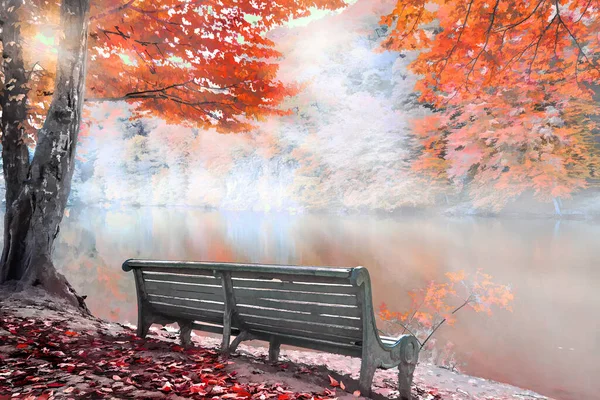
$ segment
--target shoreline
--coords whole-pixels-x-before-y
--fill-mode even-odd
[[[9,371],[23,370],[23,355],[18,356],[19,352],[34,351],[36,342],[24,344],[25,337],[13,334],[15,328],[7,329],[8,321],[20,321],[23,326],[30,324],[45,329],[60,327],[65,333],[63,349],[59,353],[88,351],[86,347],[78,348],[78,338],[102,342],[101,348],[109,355],[120,351],[125,346],[143,346],[139,353],[155,360],[167,357],[185,359],[187,353],[178,344],[176,332],[172,327],[153,327],[147,340],[137,339],[131,327],[86,316],[38,289],[32,289],[25,292],[10,293],[4,288],[0,288],[0,335],[8,345],[0,346],[0,399],[10,398],[15,392],[7,393],[7,384],[16,382]],[[325,353],[282,347],[280,361],[274,364],[266,362],[267,349],[256,343],[241,344],[238,352],[224,361],[218,358],[225,366],[223,370],[236,379],[231,389],[238,385],[251,388],[263,386],[287,395],[286,399],[302,399],[304,394],[311,393],[314,399],[321,398],[356,399],[357,379],[360,368],[360,359]],[[447,399],[496,399],[553,399],[528,390],[455,372],[426,363],[420,363],[416,368],[413,386],[413,397],[420,400]],[[102,367],[96,372],[93,367],[83,367],[77,375],[60,368],[52,372],[56,374],[55,385],[48,384],[53,394],[47,398],[86,398],[70,395],[76,390],[82,393],[91,390],[98,391],[96,385],[101,385],[100,396],[113,397],[121,389],[126,388],[130,391],[123,398],[191,398],[183,388],[175,397],[158,389],[157,385],[141,381],[126,385],[120,385],[125,376],[107,381]],[[396,399],[397,370],[377,370],[373,384],[372,400]],[[196,348],[190,353],[200,352],[206,356],[217,357],[220,340],[217,336],[199,336],[194,331],[192,338]],[[34,375],[31,382],[18,387],[23,398],[40,388]],[[330,385],[329,375],[345,385],[345,391]],[[79,365],[72,360],[66,359],[61,365]],[[162,368],[159,361],[154,367],[151,360],[149,370]],[[128,357],[137,357],[135,351],[129,350]],[[177,375],[174,371],[171,375],[176,383]],[[180,349],[172,355],[169,349]]]

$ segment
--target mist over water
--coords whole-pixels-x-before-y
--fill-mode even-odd
[[[410,166],[412,121],[430,112],[418,104],[413,90],[417,77],[406,70],[413,55],[375,51],[379,18],[397,2],[382,0],[360,0],[340,14],[332,14],[305,25],[288,26],[268,33],[282,54],[280,79],[289,84],[302,83],[303,90],[284,104],[292,114],[257,122],[255,131],[221,136],[215,131],[168,125],[150,115],[142,120],[129,121],[130,111],[125,104],[104,105],[90,110],[93,123],[79,145],[70,203],[55,245],[54,261],[98,317],[137,324],[136,293],[132,274],[121,271],[123,261],[132,257],[183,260],[270,263],[325,266],[366,266],[371,273],[376,308],[384,301],[392,311],[406,311],[410,306],[409,291],[425,287],[429,281],[443,281],[445,272],[484,270],[497,283],[510,285],[515,297],[512,312],[495,309],[491,317],[468,310],[459,311],[455,326],[443,326],[436,334],[440,343],[451,342],[464,372],[535,390],[561,400],[596,399],[600,372],[600,270],[599,221],[521,218],[527,213],[550,215],[555,212],[554,204],[523,200],[515,209],[522,217],[511,219],[468,217],[475,210],[459,195],[452,197],[416,180]],[[560,203],[565,214],[573,211],[600,216],[600,199],[597,193],[585,193]],[[373,211],[392,211],[405,207],[451,209],[463,217],[373,215]],[[361,212],[365,215],[317,214],[316,210]]]
[[[410,306],[408,291],[424,287],[430,280],[443,281],[445,272],[462,270],[473,273],[479,268],[493,276],[495,282],[510,285],[515,296],[512,312],[495,309],[492,317],[469,310],[458,313],[458,322],[453,326],[445,326],[438,331],[440,343],[451,341],[465,372],[531,389],[559,399],[581,399],[595,397],[596,380],[600,373],[600,324],[598,320],[600,276],[597,266],[600,255],[597,238],[600,234],[600,226],[586,221],[512,220],[469,218],[342,216],[319,214],[292,215],[279,213],[223,212],[196,209],[155,207],[151,208],[71,209],[62,226],[55,250],[56,264],[80,293],[88,295],[87,303],[95,315],[115,321],[136,323],[136,300],[133,276],[121,270],[122,261],[132,257],[147,258],[337,266],[366,266],[371,274],[376,306],[385,301],[391,310],[404,311]]]

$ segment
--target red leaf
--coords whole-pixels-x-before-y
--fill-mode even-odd
[[[361,394],[359,390],[357,390],[353,392],[353,395],[356,397],[360,397]]]
[[[24,343],[19,343],[16,347],[17,349],[21,349],[28,348],[29,346],[28,344]]]
[[[203,383],[199,383],[201,384],[197,384],[191,385],[190,389],[190,393],[194,394],[195,393],[202,394],[200,395],[205,395],[206,393],[204,390],[205,386],[207,386]]]
[[[78,333],[73,331],[67,330],[66,332],[65,330],[65,335],[70,336],[78,336]]]
[[[328,375],[328,376],[330,380],[330,384],[332,387],[336,387],[340,386],[338,381],[335,379],[330,375]]]
[[[65,383],[57,382],[53,382],[48,384],[47,383],[46,387],[51,388],[57,388],[61,387],[65,385]]]
[[[170,392],[172,391],[172,387],[171,383],[167,381],[159,390],[160,390],[164,392]]]

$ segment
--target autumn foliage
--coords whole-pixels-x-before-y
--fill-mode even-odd
[[[574,191],[587,187],[589,177],[597,177],[598,151],[594,138],[597,105],[595,96],[600,70],[598,59],[600,51],[600,11],[594,2],[587,0],[538,0],[534,1],[482,0],[459,1],[401,0],[391,13],[382,18],[381,23],[392,29],[382,43],[384,49],[399,51],[418,51],[418,55],[411,65],[411,70],[421,77],[416,86],[421,101],[435,109],[428,117],[416,122],[415,131],[421,146],[420,156],[414,163],[414,168],[438,181],[449,182],[470,194],[476,206],[499,208],[509,200],[529,191],[542,200],[571,196]]]
[[[278,106],[283,99],[296,93],[298,88],[284,84],[276,78],[280,54],[265,33],[291,19],[310,15],[310,8],[335,9],[345,6],[343,0],[291,0],[256,2],[175,0],[155,1],[129,0],[105,0],[91,3],[86,104],[110,101],[126,101],[135,105],[135,117],[148,116],[159,117],[170,123],[206,128],[213,127],[222,132],[237,132],[250,129],[253,121],[272,115],[287,114]],[[34,0],[26,2],[21,11],[25,24],[21,27],[26,41],[23,48],[30,77],[28,132],[32,141],[45,118],[53,90],[59,28],[58,3]]]
[[[386,325],[386,329],[390,334],[411,333],[417,337],[423,348],[428,343],[435,332],[445,323],[452,326],[456,320],[456,315],[461,309],[469,308],[477,312],[492,315],[492,306],[512,311],[512,304],[514,296],[509,286],[504,285],[493,282],[493,277],[479,270],[472,276],[461,270],[454,273],[450,272],[446,273],[446,282],[440,283],[432,281],[424,288],[409,292],[411,300],[411,308],[404,312],[390,311],[385,302],[381,304],[378,315]]]

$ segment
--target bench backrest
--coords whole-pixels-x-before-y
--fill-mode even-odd
[[[366,310],[372,313],[372,304],[364,308],[365,290],[370,291],[370,286],[356,282],[357,271],[364,268],[339,268],[200,262],[186,262],[135,260],[127,260],[123,265],[124,270],[134,270],[138,292],[138,305],[143,302],[151,307],[155,313],[172,318],[221,325],[227,310],[233,310],[232,327],[248,331],[254,336],[268,340],[275,335],[281,343],[360,356],[363,338],[363,321]]]

